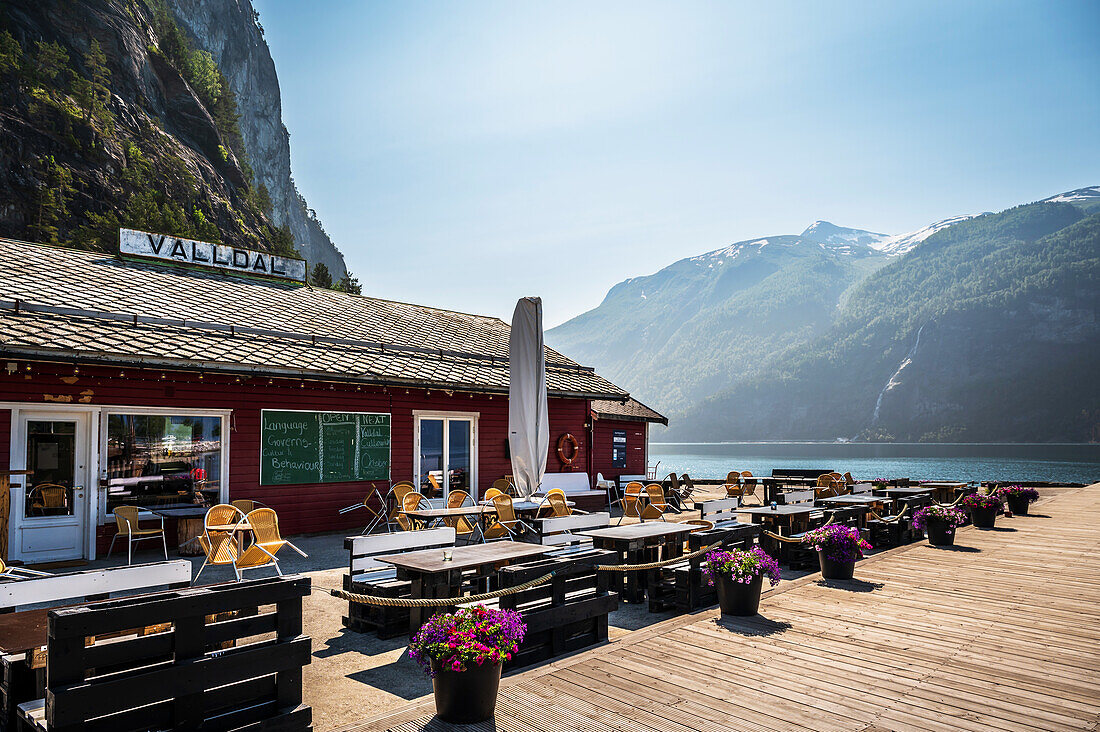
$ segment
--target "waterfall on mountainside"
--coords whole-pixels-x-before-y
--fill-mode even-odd
[[[915,341],[913,345],[901,362],[898,367],[888,380],[878,396],[873,412],[871,426],[878,424],[881,406],[883,399],[887,392],[901,384],[901,376],[903,372],[911,363],[918,349],[921,335],[924,325],[918,329]]]

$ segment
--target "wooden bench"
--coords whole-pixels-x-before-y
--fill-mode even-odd
[[[507,667],[522,667],[576,651],[608,640],[608,614],[618,608],[619,595],[609,590],[610,582],[609,573],[595,570],[596,565],[617,564],[619,555],[613,551],[590,549],[563,557],[548,557],[534,561],[501,568],[498,577],[501,588],[514,587],[553,571],[555,575],[548,583],[499,599],[499,608],[519,611],[528,627],[524,639]]]
[[[727,498],[703,501],[699,505],[701,519],[713,523],[716,527],[730,525],[739,523],[736,512],[739,506],[739,498]]]
[[[561,546],[560,554],[592,547],[592,541],[590,537],[580,536],[574,532],[604,528],[610,526],[610,514],[606,512],[587,514],[574,514],[567,516],[535,519],[538,543],[545,545]]]
[[[131,592],[145,592],[163,588],[174,589],[189,587],[192,579],[192,564],[185,559],[84,571],[24,579],[0,584],[0,613],[13,613],[17,608],[32,605],[51,605],[107,599],[114,593]],[[35,655],[34,651],[0,655],[0,730],[16,729],[19,704],[41,696],[44,692],[41,654]]]
[[[649,611],[656,612],[672,608],[682,612],[689,612],[717,602],[716,589],[708,584],[703,575],[702,564],[706,561],[704,555],[654,570],[650,578]],[[715,551],[736,548],[748,549],[753,547],[763,528],[760,524],[724,522],[712,529],[706,529],[691,533],[687,538],[689,554],[714,544],[720,544]]]
[[[601,511],[608,510],[606,489],[593,489],[589,474],[582,472],[568,472],[564,473],[545,473],[538,492],[532,500],[539,500],[551,489],[558,488],[565,492],[567,499],[575,502],[577,508],[588,511]]]
[[[302,668],[311,662],[311,641],[302,634],[302,598],[310,593],[309,577],[287,577],[256,580],[151,594],[50,611],[47,648],[47,677],[45,698],[20,705],[20,716],[25,728],[45,732],[136,732],[140,730],[231,730],[263,732],[305,732],[312,729],[312,710],[302,703]],[[163,625],[167,628],[148,634],[133,630]],[[233,618],[209,622],[208,618]]]
[[[416,531],[405,531],[388,534],[346,537],[344,544],[350,555],[348,572],[343,578],[343,589],[348,592],[384,597],[409,597],[411,590],[410,581],[398,580],[394,566],[375,560],[376,556],[426,549],[451,547],[455,545],[456,532],[452,526]],[[408,609],[348,602],[348,614],[342,618],[345,627],[356,632],[376,632],[380,638],[390,638],[408,633],[409,619]]]

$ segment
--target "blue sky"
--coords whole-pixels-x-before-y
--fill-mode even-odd
[[[663,2],[315,2],[255,0],[281,81],[284,120],[291,133],[293,175],[368,294],[509,318],[517,296],[541,295],[548,327],[596,306],[614,283],[744,238],[799,232],[815,220],[897,234],[955,214],[996,210],[1100,181],[1100,2]]]

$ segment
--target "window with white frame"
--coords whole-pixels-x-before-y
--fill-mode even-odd
[[[225,417],[219,415],[178,413],[126,412],[105,413],[103,425],[104,449],[101,458],[106,480],[106,491],[103,512],[108,515],[119,505],[150,507],[177,505],[212,505],[222,501],[226,466],[224,437]]]
[[[477,443],[476,438],[478,413],[440,412],[414,412],[415,458],[415,483],[423,495],[429,498],[445,498],[451,490],[463,490],[476,498]]]

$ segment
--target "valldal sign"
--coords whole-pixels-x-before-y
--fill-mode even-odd
[[[238,247],[233,247],[121,228],[119,250],[121,254],[195,265],[257,275],[272,276],[306,282],[306,261]]]

